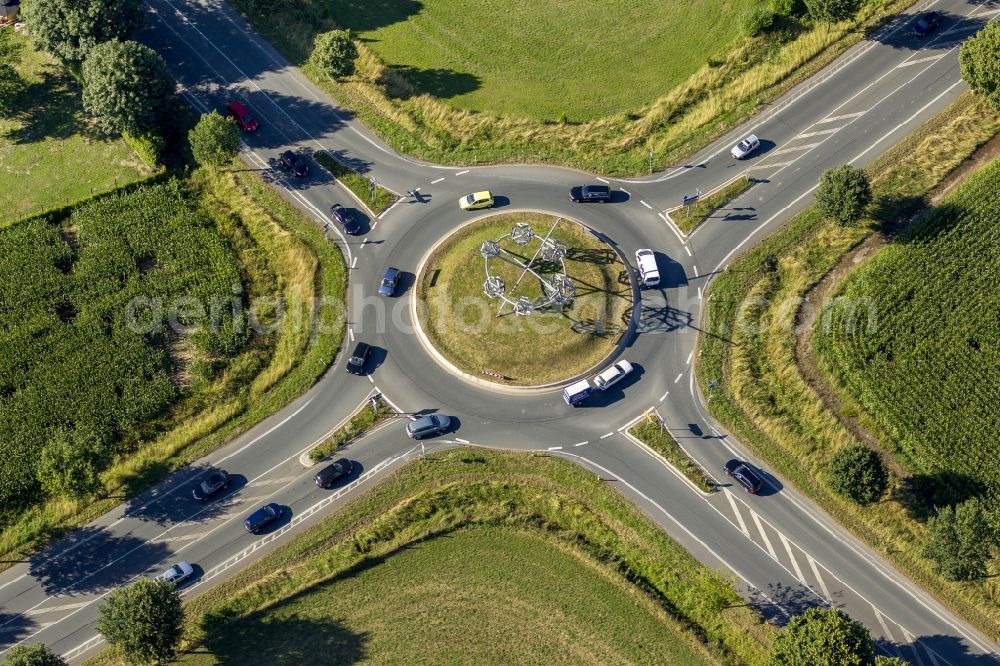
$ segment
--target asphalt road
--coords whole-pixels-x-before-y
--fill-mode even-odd
[[[159,571],[181,558],[196,564],[196,575],[183,594],[194,595],[359,494],[383,474],[432,449],[463,444],[548,451],[583,465],[617,488],[707,565],[734,574],[742,594],[777,621],[814,604],[834,604],[868,625],[883,652],[921,664],[1000,664],[997,646],[934,599],[784,483],[709,417],[692,377],[692,364],[706,285],[731,260],[808,205],[822,171],[845,162],[862,166],[944,107],[963,90],[957,64],[958,44],[998,13],[998,4],[946,0],[923,4],[946,14],[943,28],[924,41],[910,35],[911,13],[903,15],[748,122],[683,164],[646,178],[609,179],[617,196],[608,206],[571,204],[566,189],[594,178],[566,169],[530,165],[474,168],[440,167],[397,155],[308,81],[221,1],[147,0],[151,24],[141,38],[164,55],[187,100],[198,110],[221,109],[230,98],[241,97],[261,120],[260,131],[245,137],[245,160],[274,181],[285,196],[322,224],[334,202],[359,210],[367,227],[359,237],[336,236],[351,268],[349,338],[377,345],[376,357],[367,380],[345,374],[341,357],[311,391],[226,447],[0,576],[0,649],[41,640],[76,662],[102,646],[94,627],[101,598],[115,586]],[[480,214],[458,211],[458,196],[487,187],[497,195],[501,211],[544,210],[578,219],[630,258],[640,246],[655,249],[663,279],[659,289],[634,292],[641,301],[623,356],[638,368],[627,380],[575,410],[564,403],[558,389],[525,393],[502,392],[450,374],[425,348],[412,328],[412,278],[435,243]],[[422,446],[406,438],[401,417],[349,447],[344,453],[359,464],[351,478],[332,490],[317,489],[299,456],[320,441],[374,391],[405,415],[443,412],[456,418],[455,430]],[[705,496],[622,431],[647,412],[659,417],[691,455],[715,474],[731,456],[749,460],[766,473],[767,489],[757,498],[729,486]],[[309,152],[324,148],[398,193],[416,191],[377,219],[368,218],[348,192],[317,168],[305,179],[290,179],[272,166],[282,150]],[[748,171],[759,183],[688,237],[680,233],[662,213],[697,191],[706,192]],[[235,475],[225,497],[203,506],[190,499],[191,481],[215,466]],[[240,523],[251,510],[271,500],[285,507],[283,519],[262,535],[248,536]],[[405,270],[402,293],[391,299],[377,297],[377,283],[389,265]],[[735,141],[752,131],[763,139],[761,151],[741,163],[728,154]]]

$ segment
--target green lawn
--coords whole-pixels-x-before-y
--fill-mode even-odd
[[[0,219],[0,227],[24,216],[77,201],[115,186],[139,180],[149,173],[123,140],[106,138],[98,134],[82,111],[79,87],[48,54],[33,50],[25,38],[16,36],[26,44],[18,70],[27,85],[14,100],[12,116],[0,116]]]
[[[551,235],[566,246],[565,270],[576,290],[576,298],[563,312],[539,310],[527,316],[515,315],[511,306],[503,307],[500,299],[488,299],[483,292],[485,276],[480,248],[483,242],[509,234],[515,222],[529,222],[538,239],[522,248],[505,238],[499,247],[518,256],[522,262],[530,261],[557,218],[541,213],[512,213],[493,216],[464,227],[434,251],[418,277],[417,297],[427,305],[421,324],[433,345],[457,367],[477,376],[484,370],[505,375],[507,384],[536,385],[557,381],[589,370],[612,351],[620,333],[628,327],[626,311],[631,304],[631,285],[618,280],[625,267],[615,252],[573,221],[562,220]],[[498,258],[490,260],[490,274],[501,278],[514,301],[522,296],[534,300],[544,295],[541,282],[518,266]],[[562,269],[558,263],[542,262],[539,256],[534,268],[546,278]]]
[[[664,613],[636,589],[568,549],[560,547],[536,533],[496,527],[476,527],[412,545],[394,555],[364,563],[216,634],[202,646],[208,653],[192,654],[179,662],[190,666],[254,661],[271,664],[497,664],[714,664],[682,640],[665,620]]]

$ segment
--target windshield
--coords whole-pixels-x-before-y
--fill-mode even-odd
[[[471,204],[475,202],[475,197],[473,194],[469,194],[466,198],[466,203]]]

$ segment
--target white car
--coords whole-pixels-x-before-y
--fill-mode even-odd
[[[743,159],[747,157],[760,147],[760,139],[752,134],[746,137],[739,142],[732,148],[731,153],[734,158],[738,160]]]
[[[601,390],[606,390],[621,380],[633,371],[633,367],[627,360],[620,360],[597,375],[593,381],[595,386]]]
[[[158,578],[177,585],[188,579],[194,572],[193,568],[187,561],[181,561],[169,568],[157,577]]]

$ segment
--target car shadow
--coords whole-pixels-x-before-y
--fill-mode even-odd
[[[415,285],[416,277],[414,273],[401,270],[398,276],[396,287],[392,298],[398,298],[402,296]]]
[[[499,195],[494,195],[494,203],[492,208],[496,208],[505,207],[510,205],[510,200],[507,196]]]
[[[763,481],[763,486],[757,494],[758,497],[766,497],[775,495],[779,493],[783,490],[783,484],[774,476],[751,463],[745,461],[745,464],[753,470]]]
[[[610,193],[610,203],[624,203],[630,201],[630,195],[624,191],[618,190],[612,190]]]
[[[361,236],[370,232],[371,230],[371,221],[368,215],[361,210],[356,208],[347,208],[345,207],[348,214],[352,216],[354,220],[358,222],[359,230],[353,234],[349,234],[347,235]]]
[[[372,374],[385,363],[388,353],[385,348],[374,346],[370,346],[369,358],[364,370],[366,375]]]

